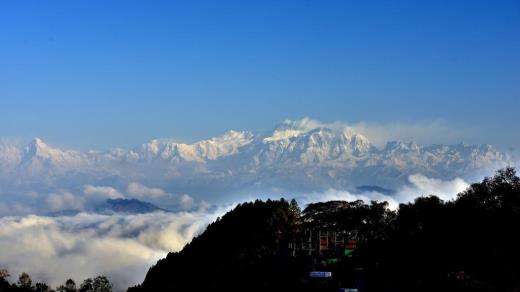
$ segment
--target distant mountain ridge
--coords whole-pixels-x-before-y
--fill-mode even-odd
[[[492,170],[512,164],[511,157],[489,145],[435,145],[421,146],[414,142],[388,142],[385,147],[378,148],[366,137],[347,127],[334,127],[314,126],[304,119],[297,121],[284,121],[269,133],[255,133],[247,131],[229,131],[221,136],[188,144],[156,139],[130,150],[117,148],[106,152],[83,152],[54,148],[37,138],[24,148],[6,144],[0,145],[0,173],[2,177],[16,176],[36,180],[45,174],[47,180],[73,176],[82,176],[91,181],[109,177],[117,179],[150,179],[160,182],[172,182],[182,189],[187,184],[212,184],[213,188],[236,189],[244,185],[251,185],[258,188],[269,188],[296,185],[306,189],[341,188],[363,185],[376,185],[390,189],[406,179],[408,175],[417,173],[440,178],[464,177],[483,170]]]
[[[142,214],[156,212],[170,212],[170,211],[156,206],[156,205],[150,203],[135,199],[120,199],[109,199],[97,205],[90,209],[84,210],[84,211],[101,214],[108,214],[106,215],[115,214]],[[52,217],[69,216],[74,216],[83,211],[81,210],[70,209],[68,210],[64,210],[52,212],[45,214]]]
[[[135,199],[108,199],[107,201],[100,205],[96,207],[95,211],[98,213],[114,213],[137,214],[141,214],[155,212],[160,211],[165,212],[169,212],[169,211],[158,207],[153,204]]]

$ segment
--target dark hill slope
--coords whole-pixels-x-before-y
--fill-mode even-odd
[[[271,201],[265,202],[244,203],[211,224],[203,234],[197,237],[180,252],[176,253],[171,253],[150,269],[141,287],[131,288],[131,291],[248,291],[277,291],[285,287],[295,287],[294,279],[297,279],[298,265],[295,258],[291,257],[286,249],[288,241],[291,235],[295,218],[289,209],[289,204],[285,201]]]
[[[505,168],[495,175],[471,186],[453,201],[445,202],[434,196],[417,198],[413,203],[401,204],[397,213],[388,210],[385,204],[373,202],[369,205],[359,201],[351,202],[334,201],[308,205],[300,217],[285,200],[242,204],[209,226],[203,234],[196,238],[179,253],[172,253],[152,267],[141,286],[129,289],[135,291],[337,291],[339,287],[356,288],[361,292],[372,291],[520,291],[520,179],[512,168]],[[292,254],[288,249],[291,240],[299,247],[310,231],[315,234],[331,231],[346,233],[346,239],[356,239],[357,245],[352,253],[325,257],[322,252],[310,255],[302,249]],[[332,271],[332,277],[327,282],[311,280],[307,277],[312,270]]]
[[[155,212],[160,211],[165,212],[169,211],[156,206],[150,203],[142,201],[135,199],[108,199],[107,201],[100,205],[95,208],[95,211],[99,213],[118,213],[137,214],[141,214]]]

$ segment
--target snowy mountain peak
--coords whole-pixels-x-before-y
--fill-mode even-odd
[[[285,120],[276,126],[272,133],[263,139],[264,142],[272,142],[281,140],[285,140],[305,135],[334,137],[346,141],[350,141],[355,136],[357,136],[359,141],[363,140],[365,143],[369,143],[368,138],[367,138],[360,134],[355,132],[352,128],[339,124],[324,124],[306,117],[300,120]]]
[[[324,163],[347,161],[364,157],[376,149],[371,143],[368,138],[356,132],[351,128],[344,125],[336,124],[327,125],[307,118],[295,121],[285,120],[275,128],[271,134],[266,136],[262,141],[269,148],[258,151],[262,155],[254,160],[259,161],[266,161],[270,163],[285,161],[289,161],[311,165],[323,164]]]
[[[39,137],[35,137],[32,142],[32,144],[34,144],[40,146],[47,146],[45,142],[41,139]]]
[[[39,138],[35,138],[25,147],[24,156],[24,160],[30,159],[35,156],[45,152],[47,151],[45,151],[48,146]]]
[[[389,141],[391,142],[387,142],[386,147],[385,145],[384,151],[391,152],[402,152],[415,151],[419,151],[420,147],[416,142],[412,141],[407,143],[398,141]]]
[[[174,179],[179,186],[191,184],[191,180],[208,182],[222,179],[224,184],[230,179],[238,184],[260,184],[276,187],[289,181],[302,186],[345,187],[354,184],[373,184],[390,187],[398,180],[406,179],[407,175],[418,173],[435,177],[448,178],[469,175],[483,169],[488,170],[514,164],[508,155],[488,145],[435,145],[423,146],[413,142],[388,142],[383,149],[376,148],[367,137],[340,123],[325,124],[306,118],[297,121],[285,120],[268,133],[256,134],[246,131],[228,131],[222,135],[192,143],[181,143],[166,139],[154,139],[132,150],[118,149],[100,153],[91,151],[86,153],[55,148],[36,138],[24,148],[0,143],[0,175],[15,173],[22,178],[27,174],[54,174],[57,178],[75,174],[80,176],[101,178],[106,175],[123,180],[134,177],[145,178],[155,173],[161,173],[161,179],[170,182]]]
[[[37,173],[44,172],[50,168],[54,169],[58,168],[62,170],[65,169],[72,169],[84,166],[89,163],[88,162],[85,155],[79,152],[71,150],[63,150],[49,146],[42,139],[35,137],[24,149],[20,164],[17,168],[26,170],[30,173]]]
[[[43,155],[47,154],[52,151],[51,147],[50,147],[41,139],[37,137],[35,137],[26,147],[26,155],[34,156],[35,155]]]
[[[148,161],[155,160],[169,161],[173,162],[188,161],[204,162],[207,160],[213,160],[236,153],[240,147],[250,144],[253,140],[254,136],[251,132],[230,130],[221,136],[214,137],[189,144],[173,142],[172,140],[164,139],[155,139],[142,145],[133,152],[139,156],[140,160],[144,160]]]

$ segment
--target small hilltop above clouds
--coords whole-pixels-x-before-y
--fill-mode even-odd
[[[341,123],[325,124],[307,118],[295,121],[285,120],[267,133],[247,131],[228,131],[221,136],[186,144],[164,139],[155,139],[131,149],[114,149],[104,152],[89,151],[85,152],[55,148],[36,138],[26,146],[4,143],[0,144],[0,179],[14,190],[13,185],[37,184],[47,189],[59,187],[65,181],[70,185],[125,185],[131,181],[149,182],[174,192],[194,194],[205,199],[253,190],[263,192],[275,190],[282,192],[315,191],[330,189],[354,189],[359,186],[366,185],[392,189],[406,182],[410,175],[419,174],[434,178],[451,179],[458,177],[471,179],[492,173],[497,169],[514,163],[508,155],[489,145],[470,145],[461,143],[453,145],[422,145],[407,141],[393,141],[377,146],[367,137],[353,128]]]

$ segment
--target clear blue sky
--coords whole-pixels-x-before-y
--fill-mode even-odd
[[[381,123],[394,122],[412,123],[440,119],[454,125],[479,127],[490,142],[520,147],[520,1],[302,1],[37,1],[0,1],[0,136],[41,137],[69,147],[103,149],[116,146],[130,147],[155,137],[180,137],[190,140],[219,134],[228,129],[268,129],[284,118],[298,119],[307,116],[327,122],[339,120],[350,122],[364,121]]]

